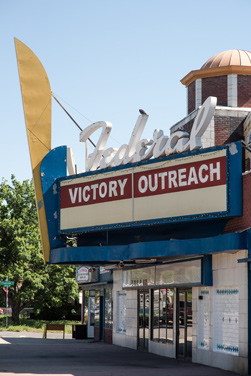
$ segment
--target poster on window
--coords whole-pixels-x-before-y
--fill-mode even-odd
[[[198,348],[200,349],[209,350],[209,346],[210,326],[210,291],[208,288],[204,288],[199,291],[198,308]]]
[[[117,299],[118,299],[117,303],[118,307],[117,312],[117,332],[121,334],[126,334],[126,293],[118,293],[118,295]]]
[[[237,287],[219,287],[214,289],[213,318],[213,351],[239,356],[239,291]]]

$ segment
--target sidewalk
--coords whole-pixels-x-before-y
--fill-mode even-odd
[[[32,338],[43,339],[43,333],[29,332],[20,332],[4,331],[0,331],[0,339],[3,338]],[[54,332],[48,331],[47,334],[47,339],[63,339],[63,332],[57,331],[59,332]],[[72,339],[72,334],[65,333],[65,339]]]
[[[62,333],[51,333],[48,339],[42,339],[42,333],[32,333],[24,332],[20,333],[12,332],[0,332],[0,376],[44,376],[42,375],[58,376],[161,376],[233,376],[237,374],[184,361],[163,357],[150,353],[141,352],[130,349],[91,340],[77,340],[69,338],[72,335],[68,334],[66,339],[62,339]]]

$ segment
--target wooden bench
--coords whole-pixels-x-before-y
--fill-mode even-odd
[[[46,324],[44,329],[44,333],[43,338],[47,338],[47,331],[63,331],[63,340],[65,337],[65,325],[63,324]]]

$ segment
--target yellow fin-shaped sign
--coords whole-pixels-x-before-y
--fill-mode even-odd
[[[46,154],[51,150],[51,90],[49,81],[45,70],[36,55],[22,42],[15,38],[15,43],[20,82],[23,102],[24,113],[30,154],[35,190],[40,230],[45,263],[49,261],[50,247],[47,224],[43,196],[40,172],[41,163]]]

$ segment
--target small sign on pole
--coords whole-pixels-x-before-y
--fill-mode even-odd
[[[14,282],[13,281],[1,281],[1,285],[3,285],[5,287],[11,287],[9,286],[14,285]]]
[[[1,281],[1,285],[5,287],[6,287],[6,330],[8,327],[8,287],[12,286],[13,284],[14,286],[14,282],[12,281],[8,281],[8,277],[7,276],[5,281]]]

